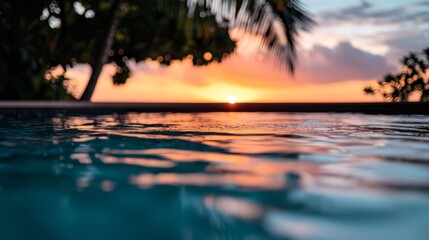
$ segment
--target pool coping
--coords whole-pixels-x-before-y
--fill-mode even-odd
[[[279,112],[316,113],[314,112],[349,113],[382,114],[392,115],[401,114],[418,114],[429,115],[429,103],[407,102],[409,103],[390,103],[384,102],[366,103],[238,103],[234,104],[222,103],[120,103],[98,102],[94,103],[75,101],[0,101],[0,113],[25,112],[44,112],[67,113],[75,113],[79,112],[90,113],[114,113],[137,112]]]

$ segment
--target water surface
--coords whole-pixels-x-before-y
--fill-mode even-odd
[[[404,239],[429,240],[429,118],[425,116],[375,116],[356,114],[217,113],[141,113],[131,113],[122,115],[70,116],[58,115],[52,118],[24,119],[0,115],[0,239],[299,239],[349,239]]]

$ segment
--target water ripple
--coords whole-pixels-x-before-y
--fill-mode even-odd
[[[33,228],[43,229],[40,238],[75,239],[90,236],[112,238],[105,229],[115,229],[115,233],[124,238],[143,238],[150,236],[167,239],[211,239],[216,238],[251,239],[427,239],[429,216],[429,123],[426,116],[373,116],[358,114],[291,114],[269,113],[131,113],[122,115],[76,116],[58,116],[53,118],[28,120],[5,118],[0,124],[0,220],[0,232],[12,238],[32,238]]]

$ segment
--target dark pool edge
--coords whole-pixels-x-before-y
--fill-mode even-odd
[[[4,101],[0,103],[0,113],[6,114],[21,113],[42,113],[71,113],[102,114],[133,112],[277,112],[316,113],[314,112],[349,113],[382,114],[392,115],[401,114],[418,114],[429,115],[429,103],[418,103],[414,102],[410,103],[239,103],[235,104],[217,103],[93,103],[73,101],[67,102],[35,101]]]

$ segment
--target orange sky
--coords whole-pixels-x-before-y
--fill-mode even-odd
[[[148,69],[135,72],[125,85],[115,86],[110,78],[114,72],[113,66],[106,66],[103,70],[92,99],[95,102],[226,102],[227,96],[236,96],[239,102],[356,102],[381,100],[374,97],[363,96],[362,91],[363,87],[368,84],[368,81],[350,81],[339,83],[311,83],[301,82],[296,78],[292,78],[286,73],[276,69],[271,65],[262,63],[253,58],[248,58],[238,55],[231,57],[221,64],[217,63],[202,67],[193,67],[190,61],[172,63],[170,67],[161,66],[155,62],[139,63]],[[73,92],[78,96],[82,93],[88,79],[90,70],[88,66],[82,65],[68,72],[67,76],[73,79]]]
[[[253,51],[239,42],[237,52],[221,63],[215,63],[202,67],[194,67],[189,59],[181,62],[174,62],[170,67],[160,66],[156,61],[150,61],[128,64],[133,74],[124,86],[114,86],[111,79],[114,70],[113,66],[105,66],[91,101],[102,102],[226,102],[227,96],[236,96],[239,102],[359,102],[382,101],[381,97],[367,96],[363,94],[363,88],[379,79],[386,73],[400,71],[399,58],[410,51],[419,51],[427,46],[429,21],[426,17],[429,10],[429,6],[415,0],[376,0],[370,0],[363,2],[359,0],[339,1],[303,0],[318,24],[311,33],[302,35],[299,51],[299,60],[294,78],[266,61],[256,59]],[[89,77],[90,68],[85,65],[80,65],[66,72],[66,76],[72,79],[72,92],[79,98]]]
[[[308,49],[300,48],[300,57],[295,75],[291,76],[286,70],[280,69],[266,59],[257,59],[255,49],[251,43],[245,45],[238,42],[237,51],[221,63],[213,63],[206,66],[193,66],[191,58],[180,61],[175,61],[169,66],[160,65],[157,61],[147,60],[139,63],[131,62],[129,64],[132,74],[125,85],[115,86],[111,78],[115,72],[114,65],[105,65],[91,101],[98,102],[226,102],[229,96],[235,96],[238,102],[361,102],[382,101],[381,97],[367,96],[363,94],[363,88],[367,85],[375,82],[371,77],[380,75],[386,71],[387,64],[379,55],[368,54],[346,42],[340,42],[332,48],[325,47],[315,44]],[[89,65],[79,65],[68,71],[66,76],[72,79],[72,91],[76,96],[80,96],[89,78],[90,70]],[[354,59],[353,61],[343,60],[342,57]],[[369,70],[373,64],[376,69]],[[365,72],[370,72],[369,77]]]

